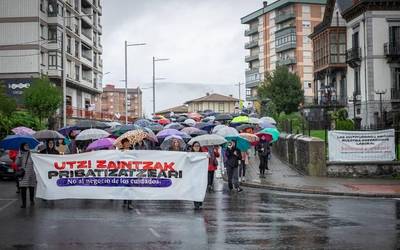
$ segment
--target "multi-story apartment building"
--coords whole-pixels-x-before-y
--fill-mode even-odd
[[[387,123],[384,125],[396,125],[400,124],[400,1],[396,0],[352,0],[352,6],[343,11],[342,15],[346,22],[347,44],[346,60],[348,65],[347,68],[347,94],[356,96],[356,101],[352,101],[348,104],[350,117],[354,116],[361,118],[361,125],[365,127],[374,127],[382,122]],[[382,102],[379,101],[382,96]]]
[[[103,92],[101,95],[101,109],[102,113],[110,114],[112,119],[119,119],[123,116],[125,116],[125,88],[115,88],[115,85],[108,84],[103,88]],[[142,117],[142,92],[140,88],[128,88],[127,93],[128,120],[131,121],[140,117]]]
[[[314,28],[322,19],[325,7],[326,0],[279,0],[268,5],[264,0],[264,7],[240,19],[242,24],[247,24],[248,28],[244,34],[249,37],[249,42],[245,44],[245,48],[250,51],[249,55],[245,57],[248,67],[245,72],[246,78],[246,101],[252,101],[256,100],[257,92],[257,87],[264,78],[265,73],[273,71],[278,65],[284,65],[288,67],[291,72],[296,72],[299,76],[304,87],[306,101],[312,101],[313,91],[313,73],[312,44],[309,36]]]
[[[98,97],[102,90],[101,82],[102,76],[102,47],[101,43],[102,27],[100,22],[102,14],[102,7],[99,0],[0,0],[0,81],[4,82],[10,94],[18,98],[24,88],[28,87],[32,81],[32,78],[47,75],[53,83],[62,88],[63,71],[65,71],[66,81],[66,94],[67,114],[68,118],[81,118],[86,112],[74,112],[78,110],[87,110],[94,107]]]

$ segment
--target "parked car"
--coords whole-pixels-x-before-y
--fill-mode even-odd
[[[0,179],[4,179],[6,178],[10,179],[14,179],[15,177],[14,171],[11,166],[12,160],[9,158],[8,153],[5,152],[1,155],[0,160]]]

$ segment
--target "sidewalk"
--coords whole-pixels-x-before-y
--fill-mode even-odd
[[[245,186],[282,191],[302,193],[350,196],[376,197],[395,198],[400,198],[400,180],[390,179],[363,179],[337,178],[317,177],[305,176],[293,169],[273,155],[269,163],[269,171],[266,171],[266,177],[262,179],[259,178],[259,161],[258,156],[254,156],[254,153],[251,153],[249,164],[246,171],[246,182],[242,182],[241,186]]]

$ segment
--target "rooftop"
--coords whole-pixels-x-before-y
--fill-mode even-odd
[[[327,1],[328,0],[279,0],[265,6],[264,7],[245,16],[241,18],[241,22],[242,24],[246,24],[254,20],[260,16],[264,14],[287,5],[299,3],[302,4],[318,4],[325,5]]]
[[[187,113],[188,111],[188,106],[186,105],[182,105],[178,106],[170,108],[156,112],[156,114],[163,114],[172,112],[177,113]]]
[[[230,102],[237,102],[240,100],[236,98],[234,98],[231,96],[226,96],[219,94],[209,94],[208,92],[206,96],[191,100],[185,102],[186,104],[196,102],[202,102],[206,101],[211,102],[221,102],[225,101]]]
[[[123,93],[125,92],[125,88],[116,88],[115,85],[111,84],[107,84],[104,88],[103,86],[103,92],[123,92]],[[136,93],[140,93],[142,92],[140,88],[139,87],[137,88],[127,88],[128,92],[132,93],[132,92]]]

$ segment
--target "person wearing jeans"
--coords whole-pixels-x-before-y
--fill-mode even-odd
[[[31,154],[28,143],[22,143],[20,147],[20,153],[17,159],[16,163],[20,168],[24,170],[24,174],[21,178],[19,182],[19,184],[21,195],[22,203],[21,208],[26,208],[26,203],[27,189],[29,189],[29,193],[30,201],[31,206],[34,206],[35,202],[34,200],[36,181],[36,177],[33,166],[33,162],[31,158]]]

